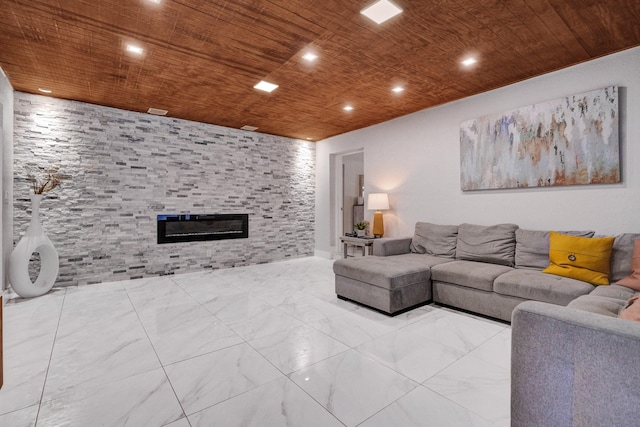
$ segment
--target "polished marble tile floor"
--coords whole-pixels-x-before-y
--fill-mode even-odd
[[[228,426],[405,426],[509,426],[510,329],[507,325],[430,304],[393,318],[335,298],[331,261],[319,258],[303,258],[282,262],[239,268],[60,289],[33,300],[10,299],[4,307],[5,386],[0,390],[0,427],[53,426],[162,426],[181,427]]]

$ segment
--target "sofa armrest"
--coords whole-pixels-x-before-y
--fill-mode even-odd
[[[378,256],[389,256],[396,255],[405,254],[410,252],[410,245],[412,240],[411,236],[407,238],[383,238],[374,240],[373,245],[373,255]]]
[[[512,426],[628,426],[637,425],[637,412],[640,405],[640,363],[636,360],[640,350],[640,323],[632,322],[579,310],[545,303],[529,301],[516,306],[512,317],[511,392],[511,416]]]

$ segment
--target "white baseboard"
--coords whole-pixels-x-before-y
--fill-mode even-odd
[[[328,251],[324,251],[316,249],[314,251],[314,256],[323,258],[328,259],[333,259],[332,257],[332,253]]]

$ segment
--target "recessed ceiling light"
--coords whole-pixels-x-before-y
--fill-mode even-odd
[[[254,86],[255,89],[261,90],[267,92],[271,92],[280,86],[278,85],[264,81],[261,81],[255,85]]]
[[[160,4],[161,2],[161,0],[146,0],[148,1],[155,4]]]
[[[310,141],[314,138],[309,137],[308,137],[305,139]]]
[[[392,89],[393,92],[398,93],[403,92],[405,89],[404,88],[400,86],[397,86]]]
[[[470,57],[460,62],[463,64],[463,65],[468,67],[476,63],[477,63],[477,59],[473,58],[474,57]]]
[[[43,88],[38,88],[38,92],[39,90],[40,92],[49,94],[52,93],[52,90],[47,89]]]
[[[394,4],[387,0],[380,0],[368,7],[362,10],[361,13],[378,24],[380,24],[404,11]]]
[[[319,56],[311,52],[307,52],[307,53],[303,55],[303,59],[304,59],[309,62],[311,62],[315,61],[318,57]]]
[[[350,105],[346,105],[348,106],[343,107],[343,110],[347,111],[351,111],[355,108],[354,107]]]
[[[165,116],[168,112],[168,110],[161,109],[150,107],[149,109],[148,107],[147,113],[154,115]]]
[[[142,47],[135,45],[131,44],[127,44],[126,47],[126,51],[137,55],[141,55],[143,52],[144,51]]]
[[[245,125],[240,128],[242,130],[251,131],[255,131],[259,128],[258,127],[247,125]]]

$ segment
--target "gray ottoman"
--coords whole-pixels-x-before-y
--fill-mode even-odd
[[[353,258],[338,260],[334,263],[333,268],[335,275],[335,289],[338,297],[351,300],[390,314],[397,314],[402,311],[427,302],[432,298],[430,282],[430,268],[417,258],[409,256],[392,256],[388,257],[368,256],[367,257]]]

